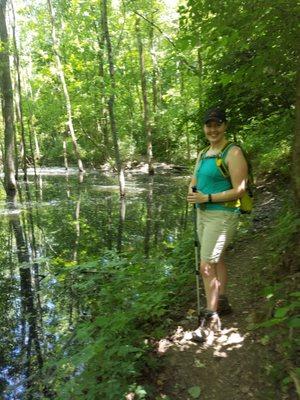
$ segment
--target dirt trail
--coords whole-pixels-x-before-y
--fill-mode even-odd
[[[270,344],[265,343],[261,332],[248,329],[251,323],[258,321],[260,313],[264,312],[262,306],[263,302],[255,282],[260,279],[264,279],[263,272],[258,270],[257,260],[264,255],[263,241],[267,233],[267,228],[277,207],[273,194],[264,188],[263,202],[259,205],[259,214],[248,234],[248,239],[243,239],[236,242],[227,255],[229,270],[228,296],[234,310],[234,314],[222,318],[222,332],[216,336],[209,338],[208,342],[202,345],[195,344],[189,340],[190,332],[198,325],[194,310],[188,309],[183,312],[184,317],[169,336],[161,339],[158,345],[158,353],[162,358],[164,367],[156,379],[157,395],[154,399],[183,400],[199,399],[204,400],[277,400],[292,399],[287,395],[281,395],[279,388],[271,377],[272,366],[281,362],[279,355]]]

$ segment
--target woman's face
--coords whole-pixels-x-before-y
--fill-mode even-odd
[[[225,122],[221,123],[213,120],[207,122],[204,126],[204,132],[207,139],[211,144],[217,144],[222,142],[225,136],[226,127],[226,123]]]

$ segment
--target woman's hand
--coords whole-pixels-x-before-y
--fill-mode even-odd
[[[199,204],[208,202],[208,195],[203,193],[199,191],[195,192],[189,192],[187,197],[187,201],[192,204],[199,203]]]

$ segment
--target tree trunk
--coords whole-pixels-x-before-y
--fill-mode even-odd
[[[138,46],[139,60],[140,71],[141,85],[143,104],[143,115],[144,133],[146,138],[147,146],[147,153],[148,173],[153,176],[154,170],[152,163],[153,156],[152,151],[152,136],[151,127],[149,119],[149,110],[147,93],[146,74],[145,70],[144,53],[143,45],[141,36],[140,27],[139,25],[140,21],[137,17],[135,28],[136,27],[137,42]]]
[[[34,170],[35,179],[37,176],[36,160],[35,155],[34,148],[32,139],[32,135],[31,128],[28,122],[27,126],[28,128],[29,140],[29,144],[31,157]]]
[[[65,169],[67,172],[68,168],[68,164],[67,151],[66,139],[64,134],[63,143],[63,151],[64,163]]]
[[[14,48],[14,60],[16,71],[17,77],[16,75],[17,81],[17,94],[18,94],[16,103],[17,113],[18,118],[21,132],[21,138],[23,151],[22,152],[22,160],[24,176],[24,180],[27,181],[27,148],[25,136],[25,131],[23,114],[22,93],[21,81],[20,66],[20,61],[16,38],[16,22],[15,13],[14,9],[13,2],[11,2],[12,14],[13,18],[12,19],[12,28]]]
[[[34,152],[33,152],[36,163],[39,164],[41,158],[41,154],[38,140],[35,127],[35,120],[31,105],[34,104],[35,100],[32,90],[31,84],[30,83],[28,78],[27,84],[29,95],[29,108],[28,106],[29,117],[27,121],[28,128],[29,132],[29,137],[31,141],[33,137],[34,143]]]
[[[152,97],[153,97],[152,101],[153,113],[154,117],[155,127],[156,128],[157,119],[158,103],[158,90],[157,85],[159,69],[158,67],[157,54],[154,37],[154,26],[150,24],[150,51],[152,62]]]
[[[100,79],[100,123],[101,132],[102,134],[105,153],[104,159],[106,160],[109,155],[109,151],[110,147],[108,131],[108,121],[109,113],[107,107],[106,95],[105,80],[104,61],[105,41],[105,37],[104,30],[98,27],[97,23],[95,20],[94,25],[96,33],[98,46],[99,47],[98,54],[98,71]]]
[[[2,97],[2,109],[4,124],[5,151],[4,158],[4,184],[7,195],[16,193],[15,167],[14,146],[14,121],[13,98],[12,82],[11,80],[8,47],[8,36],[5,16],[6,12],[6,0],[0,0],[0,48],[2,48],[0,52],[0,81]]]
[[[200,43],[200,39],[198,38],[197,56],[197,60],[198,84],[198,98],[199,110],[199,114],[201,114],[201,110],[203,107],[203,63],[201,53]],[[198,153],[201,141],[201,135],[202,129],[200,130],[199,128],[197,135],[197,151]]]
[[[180,74],[180,94],[182,102],[182,109],[184,113],[184,118],[186,117],[187,113],[187,105],[185,97],[185,88],[184,71],[183,64],[181,60],[179,64]],[[190,138],[189,129],[187,119],[185,119],[186,123],[185,121],[182,125],[183,132],[181,133],[186,136],[187,151],[187,155],[188,163],[192,162],[191,161],[191,155]]]
[[[296,204],[300,205],[300,70],[298,70],[296,81],[296,102],[295,106],[296,110],[295,127],[295,132],[293,150],[293,172],[294,188],[296,200]]]
[[[115,92],[115,70],[112,49],[108,26],[107,17],[107,0],[102,0],[102,11],[101,15],[102,19],[102,27],[107,47],[107,51],[109,66],[110,81],[111,85],[110,96],[108,102],[108,106],[110,121],[112,135],[114,147],[115,156],[115,160],[117,168],[119,181],[120,195],[122,198],[125,194],[125,177],[119,150],[118,137],[117,129],[116,124],[114,112]]]
[[[81,159],[79,147],[77,142],[77,138],[75,132],[73,122],[72,112],[72,108],[69,94],[66,82],[62,63],[61,62],[61,58],[59,50],[59,41],[56,34],[55,23],[55,18],[54,11],[52,5],[52,0],[47,0],[48,5],[51,19],[51,28],[53,45],[53,49],[56,61],[58,72],[59,77],[62,85],[66,106],[68,120],[67,122],[68,128],[72,141],[75,154],[77,158],[79,172],[83,172],[84,170],[83,165]]]

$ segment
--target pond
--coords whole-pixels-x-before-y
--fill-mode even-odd
[[[63,332],[72,330],[81,314],[86,312],[77,302],[77,297],[73,287],[61,271],[62,266],[71,268],[106,256],[107,252],[115,252],[122,257],[122,253],[138,254],[148,259],[164,253],[185,229],[188,222],[188,208],[186,202],[186,196],[188,177],[178,174],[164,173],[149,177],[142,173],[128,174],[126,197],[124,201],[119,201],[118,186],[116,179],[113,175],[90,171],[80,178],[74,171],[67,175],[61,169],[43,169],[36,179],[31,174],[28,184],[20,183],[17,199],[14,204],[6,204],[4,191],[1,193],[0,216],[1,253],[0,304],[1,313],[0,330],[0,393],[2,399],[31,399],[48,398],[31,390],[31,377],[41,368],[54,351]],[[71,277],[76,281],[76,274]]]

